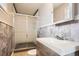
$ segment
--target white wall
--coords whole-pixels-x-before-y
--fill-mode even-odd
[[[53,5],[50,3],[45,3],[44,5],[43,3],[39,9],[38,14],[39,18],[38,19],[39,21],[38,22],[39,24],[38,25],[39,27],[51,24],[53,23],[53,11],[52,13],[53,9]]]
[[[8,14],[15,13],[15,10],[12,3],[2,3],[0,4],[1,6]]]
[[[0,6],[0,21],[1,21],[11,26],[13,26],[13,15],[15,12],[15,10],[12,3],[8,4],[10,3],[1,3]]]

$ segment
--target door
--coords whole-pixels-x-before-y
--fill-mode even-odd
[[[15,18],[15,23],[14,21],[15,25],[14,23],[15,29],[15,42],[18,43],[22,43],[27,42],[27,34],[26,36],[27,32],[26,34],[27,29],[27,25],[26,21],[27,23],[26,16],[22,15],[16,15]]]
[[[30,16],[20,15],[16,15],[15,18],[15,23],[14,21],[15,25],[15,42],[18,43],[22,43],[27,42],[25,43],[30,42],[35,42],[36,40],[36,33],[37,35],[36,31],[37,33],[36,26],[37,28],[36,23],[36,17]]]
[[[32,17],[28,16],[28,42],[35,42],[36,41],[37,33],[37,27],[36,29],[37,25],[36,27],[37,19],[36,17]]]

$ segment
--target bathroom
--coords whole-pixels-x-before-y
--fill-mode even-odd
[[[78,36],[79,32],[79,22],[78,18],[79,14],[79,3],[1,3],[0,6],[0,44],[1,42],[0,47],[1,47],[0,50],[0,56],[79,56],[79,34]]]

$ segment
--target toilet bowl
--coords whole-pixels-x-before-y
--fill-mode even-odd
[[[36,49],[31,49],[33,50],[29,50],[27,53],[31,56],[36,56]]]

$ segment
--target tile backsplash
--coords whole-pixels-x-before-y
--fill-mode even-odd
[[[58,36],[62,38],[64,40],[78,41],[79,41],[79,21],[73,23],[62,25],[57,25],[59,26],[53,25],[52,25],[40,28],[38,32],[38,37],[54,37]]]

